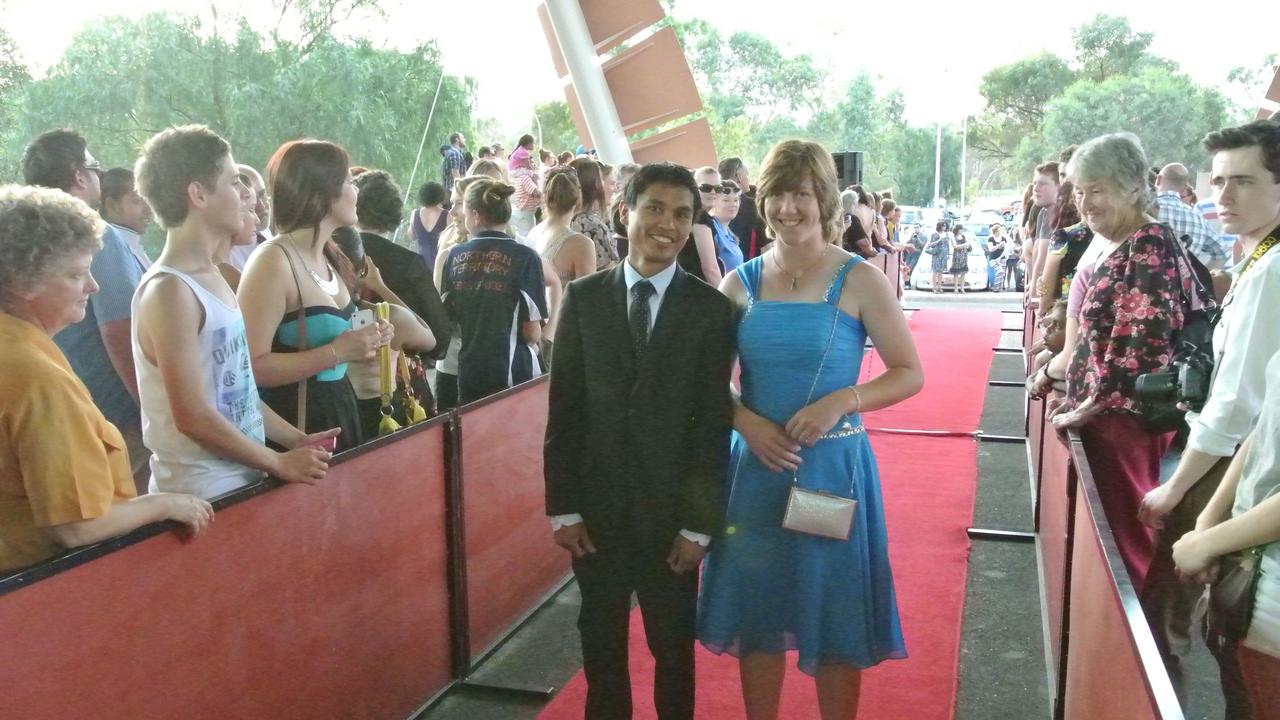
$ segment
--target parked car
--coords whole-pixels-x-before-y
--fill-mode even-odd
[[[902,210],[901,226],[912,226],[921,224],[923,221],[922,208],[915,206],[901,206],[900,204],[899,209]]]
[[[971,246],[968,252],[968,270],[964,278],[964,287],[968,290],[988,290],[995,280],[995,272],[986,255],[985,237],[989,235],[989,228],[982,237],[977,236],[976,228],[971,228],[966,225],[965,231],[971,242]],[[917,264],[911,276],[911,287],[918,290],[932,290],[932,256],[925,252]],[[943,274],[942,289],[950,289],[954,287],[951,274]]]

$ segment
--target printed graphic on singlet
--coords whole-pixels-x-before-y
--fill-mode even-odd
[[[242,319],[238,318],[233,324],[216,329],[213,334],[212,369],[216,387],[215,404],[219,413],[239,428],[244,435],[265,442],[265,430],[259,404],[259,397],[251,366],[245,327]]]

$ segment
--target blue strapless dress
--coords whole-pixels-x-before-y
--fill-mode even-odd
[[[886,659],[906,657],[889,561],[883,507],[875,458],[859,415],[844,417],[812,448],[802,448],[798,485],[858,500],[850,539],[841,541],[799,534],[780,527],[793,476],[769,471],[756,459],[737,432],[732,437],[726,532],[713,544],[704,569],[699,607],[698,638],[710,651],[741,657],[754,652],[799,651],[799,669],[813,675],[820,665],[835,664],[866,668]],[[836,307],[846,275],[863,258],[853,257],[833,278],[821,303],[757,301],[763,258],[759,256],[737,269],[751,299],[739,320],[738,334],[743,401],[748,408],[782,425],[807,402],[857,382],[867,334],[861,323]]]

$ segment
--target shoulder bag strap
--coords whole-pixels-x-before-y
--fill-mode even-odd
[[[281,243],[279,246],[288,261],[297,292],[299,305],[297,312],[298,336],[298,352],[303,352],[308,349],[308,341],[306,325],[306,319],[305,302],[302,295],[299,278],[293,258],[287,248]],[[297,414],[296,425],[305,435],[306,431],[307,391],[308,376],[298,382],[297,395]]]

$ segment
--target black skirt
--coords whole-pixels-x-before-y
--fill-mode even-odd
[[[337,450],[341,451],[355,447],[369,439],[362,426],[356,396],[348,379],[345,375],[340,380],[322,381],[312,378],[307,381],[307,399],[305,433],[315,433],[334,428],[340,428],[342,432],[337,439]],[[271,388],[259,388],[260,397],[269,407],[289,423],[300,427],[297,421],[297,396],[298,382]]]

